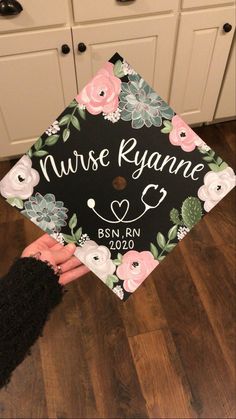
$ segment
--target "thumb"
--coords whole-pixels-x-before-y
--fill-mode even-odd
[[[70,259],[72,255],[73,255],[76,248],[76,246],[74,243],[70,243],[68,244],[62,248],[63,249],[53,251],[53,253],[54,259],[56,264],[59,264],[65,262],[69,259]]]

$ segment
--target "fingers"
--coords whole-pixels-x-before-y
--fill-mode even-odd
[[[72,243],[70,243],[63,247],[62,249],[58,250],[52,252],[55,262],[57,265],[67,261],[69,259],[70,259],[74,252],[76,248],[76,245]]]
[[[47,234],[45,234],[39,238],[34,242],[37,243],[43,244],[49,247],[51,247],[57,243],[56,239],[55,239]]]
[[[63,249],[64,246],[60,243],[56,243],[56,244],[52,246],[50,250],[54,251],[58,250]]]
[[[60,275],[59,282],[60,283],[63,285],[65,285],[72,281],[77,279],[89,272],[89,270],[85,265],[81,265],[81,266],[66,272]]]
[[[62,264],[60,265],[63,273],[75,268],[81,265],[82,263],[77,257],[73,256],[71,258]]]

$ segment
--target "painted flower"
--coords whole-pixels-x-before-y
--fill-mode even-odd
[[[115,286],[112,290],[122,301],[124,297],[124,292],[121,286],[119,285]]]
[[[124,75],[135,75],[137,74],[135,70],[131,67],[129,63],[128,63],[124,60],[123,59],[122,68]]]
[[[61,201],[56,201],[54,194],[49,193],[44,196],[37,192],[34,196],[30,197],[30,199],[24,203],[24,210],[20,212],[41,228],[47,233],[51,233],[60,232],[62,226],[66,226],[66,222],[68,209],[64,207],[64,203]]]
[[[94,78],[85,86],[76,98],[78,103],[86,106],[86,108],[91,114],[96,115],[102,112],[106,114],[115,112],[118,107],[118,99],[121,87],[121,80],[113,74],[113,69],[114,65],[108,61],[96,74]]]
[[[122,258],[122,262],[117,268],[116,274],[120,279],[124,281],[124,286],[123,284],[124,289],[128,292],[134,292],[138,287],[152,271],[159,263],[157,260],[155,260],[151,252],[147,251],[137,252],[139,251],[129,250]]]
[[[183,239],[188,233],[191,230],[188,227],[184,226],[180,226],[178,229],[177,233],[177,237],[179,241]]]
[[[108,114],[103,113],[104,119],[107,120],[111,121],[113,123],[117,122],[120,118],[120,109],[118,108],[117,107],[116,111]]]
[[[0,182],[0,192],[2,196],[6,198],[10,198],[17,197],[21,199],[27,199],[33,194],[33,190],[35,186],[39,183],[40,178],[39,174],[36,170],[32,168],[32,161],[28,155],[21,156],[21,158]]]
[[[194,150],[196,146],[196,142],[199,138],[195,132],[184,122],[180,116],[176,115],[172,118],[172,122],[173,128],[169,135],[169,139],[172,145],[179,146],[181,147],[183,151],[188,152],[190,152]]]
[[[199,188],[198,192],[198,196],[204,203],[204,207],[205,211],[209,212],[231,189],[235,186],[236,177],[232,168],[228,167],[221,171],[217,172],[209,171],[204,177],[204,185]]]
[[[106,281],[108,275],[112,275],[115,271],[116,267],[114,263],[112,262],[111,258],[111,254],[108,248],[104,246],[100,246],[95,242],[91,240],[86,241],[82,248],[77,247],[74,253],[76,257],[77,257],[93,272],[104,282]]]
[[[59,131],[60,131],[59,121],[58,123],[57,119],[45,132],[48,136],[50,136],[55,134]]]
[[[137,129],[144,127],[142,126],[150,127],[153,125],[159,128],[162,124],[162,118],[169,119],[173,118],[174,112],[153,90],[139,75],[131,75],[128,83],[123,82],[121,87],[122,91],[120,95],[120,100],[119,107],[121,110],[121,119],[125,121],[132,121],[132,128]]]
[[[84,245],[86,241],[90,240],[89,236],[85,233],[84,234],[83,233],[78,241],[78,243],[81,247],[82,246]]]
[[[196,146],[207,152],[208,150],[209,152],[210,148],[200,137],[196,136],[195,142],[194,140]]]

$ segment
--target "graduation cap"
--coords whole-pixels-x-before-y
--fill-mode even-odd
[[[77,246],[75,255],[86,265],[122,300],[126,300],[186,235],[235,185],[235,172],[193,131],[122,57],[116,53],[95,75],[78,95],[0,182],[1,195],[34,223],[62,243],[74,242]]]

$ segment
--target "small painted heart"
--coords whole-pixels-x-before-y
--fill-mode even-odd
[[[116,201],[118,200],[112,201],[110,206],[113,213],[118,221],[123,221],[126,216],[128,212],[130,205],[128,200],[124,199],[121,201]]]

